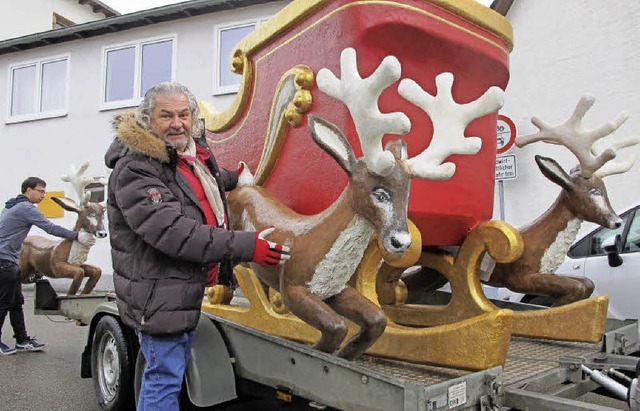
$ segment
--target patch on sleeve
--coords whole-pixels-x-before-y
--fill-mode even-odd
[[[147,196],[151,204],[158,204],[162,202],[162,196],[160,192],[157,188],[152,187],[146,190]]]

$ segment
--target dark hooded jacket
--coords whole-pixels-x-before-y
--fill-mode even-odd
[[[124,322],[132,328],[153,335],[170,335],[192,330],[196,327],[204,294],[204,288],[209,262],[221,262],[221,278],[235,262],[251,260],[255,244],[255,233],[230,231],[205,224],[205,217],[198,200],[183,174],[176,171],[177,153],[173,148],[138,125],[132,112],[116,116],[114,123],[116,138],[105,155],[106,166],[113,169],[109,179],[107,204],[115,288],[119,312]],[[238,178],[235,172],[218,168],[212,153],[206,164],[216,178],[226,211],[227,204],[224,192],[234,188]],[[205,141],[196,138],[196,143],[211,151]]]

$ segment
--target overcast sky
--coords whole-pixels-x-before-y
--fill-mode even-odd
[[[102,2],[113,8],[122,14],[124,14],[136,11],[158,7],[170,4],[178,3],[185,0],[102,0]],[[476,0],[481,3],[487,5],[487,6],[491,4],[492,0]]]

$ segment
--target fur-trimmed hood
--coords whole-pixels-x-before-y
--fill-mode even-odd
[[[115,116],[112,124],[116,133],[116,138],[107,151],[105,155],[105,163],[107,167],[113,169],[117,161],[129,152],[138,153],[157,160],[163,163],[169,163],[171,158],[171,147],[167,145],[164,141],[142,128],[136,121],[134,112],[130,111]]]

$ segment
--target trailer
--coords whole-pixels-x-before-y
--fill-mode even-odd
[[[313,349],[309,345],[288,340],[203,312],[196,333],[181,399],[185,409],[244,409],[254,403],[266,410],[285,406],[289,409],[388,410],[497,410],[501,409],[570,410],[602,410],[613,409],[576,400],[581,396],[604,386],[612,397],[628,396],[629,389],[606,375],[633,377],[639,368],[639,358],[629,355],[640,350],[637,321],[609,321],[601,343],[564,342],[537,338],[512,336],[506,365],[478,371],[414,363],[368,355],[351,362]],[[144,362],[134,332],[120,321],[113,293],[59,297],[47,279],[36,282],[35,315],[59,315],[76,320],[78,325],[87,326],[87,343],[82,355],[80,377],[93,379],[99,405],[106,410],[132,409],[138,391]],[[508,308],[521,310],[540,308],[523,304],[510,304]],[[236,303],[243,304],[242,296],[234,296]]]

